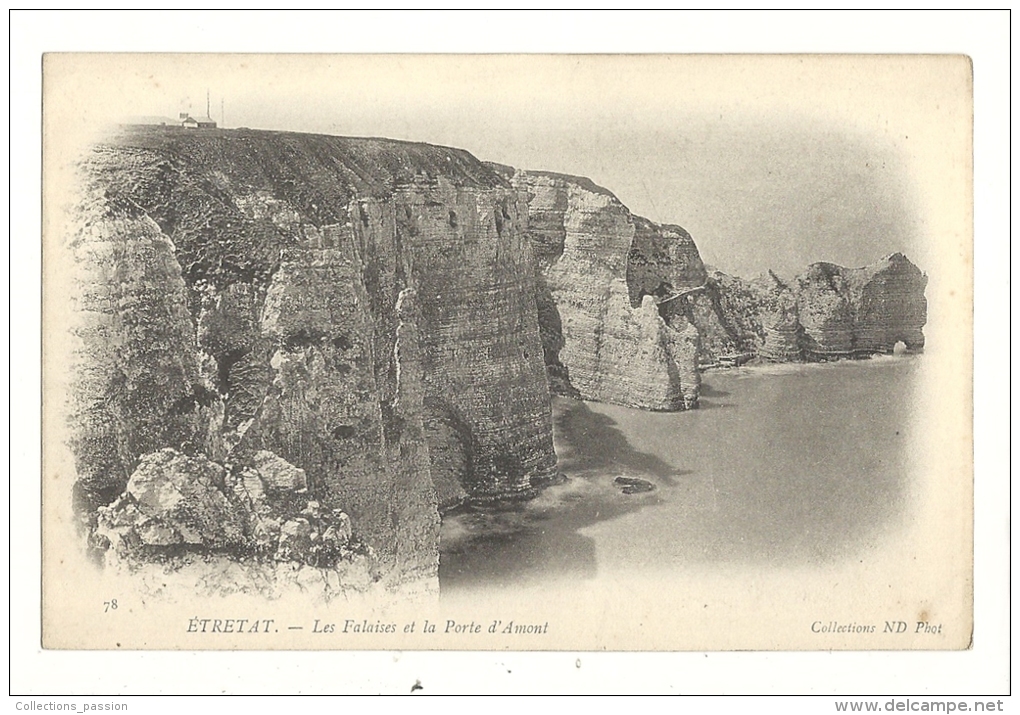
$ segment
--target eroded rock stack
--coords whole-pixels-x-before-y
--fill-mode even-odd
[[[855,350],[862,352],[891,353],[898,342],[903,342],[907,351],[921,351],[925,342],[923,331],[927,316],[927,302],[924,294],[928,277],[901,253],[895,253],[872,265],[848,272],[851,286],[851,299],[854,306],[854,324]]]
[[[797,308],[796,296],[789,286],[770,270],[761,280],[761,293],[762,297],[760,315],[762,338],[757,351],[760,356],[768,360],[777,362],[796,361],[802,357],[803,330]]]

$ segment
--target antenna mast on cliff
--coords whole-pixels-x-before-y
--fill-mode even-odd
[[[211,117],[210,106],[210,93],[208,89],[207,90],[207,108],[206,117]]]
[[[221,121],[220,123],[222,128],[225,128],[225,118],[224,103],[224,99],[225,98],[221,97]]]

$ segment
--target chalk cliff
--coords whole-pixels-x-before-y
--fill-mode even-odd
[[[654,410],[679,410],[697,407],[701,368],[749,359],[810,360],[924,348],[926,275],[899,253],[859,270],[819,262],[790,282],[771,273],[749,281],[706,269],[687,231],[634,215],[610,191],[580,177],[485,164],[461,150],[405,142],[242,130],[194,131],[153,127],[123,130],[96,144],[81,164],[82,194],[66,244],[75,269],[72,291],[74,355],[68,417],[76,466],[75,511],[96,557],[110,564],[172,558],[199,583],[209,583],[208,573],[239,562],[273,593],[310,583],[333,596],[378,587],[405,592],[433,592],[437,586],[439,510],[466,500],[481,503],[527,498],[556,473],[549,392]],[[226,588],[242,576],[231,566]]]
[[[923,328],[927,320],[927,302],[924,296],[928,278],[922,271],[901,253],[895,253],[871,265],[847,271],[854,314],[854,352],[891,353],[898,342],[903,342],[907,351],[921,351],[925,343]]]
[[[892,352],[899,341],[910,351],[920,351],[924,345],[923,327],[927,319],[927,305],[924,295],[927,277],[902,254],[895,253],[865,268],[846,268],[830,263],[814,263],[792,281],[784,281],[771,272],[752,280],[745,280],[714,271],[708,279],[708,290],[697,300],[705,304],[695,315],[695,322],[701,335],[700,365],[713,365],[733,354],[755,355],[771,361],[824,360]]]
[[[758,283],[759,293],[762,297],[758,313],[760,328],[760,337],[755,346],[759,355],[768,360],[777,362],[796,361],[802,357],[803,329],[798,311],[796,295],[792,289],[771,271],[767,275],[762,277]]]
[[[99,512],[121,497],[140,464],[165,448],[210,461],[235,476],[254,469],[257,455],[269,454],[307,475],[303,500],[342,512],[394,586],[436,579],[439,504],[469,498],[480,501],[526,497],[555,472],[551,419],[536,309],[532,247],[519,222],[518,192],[465,151],[404,142],[241,130],[196,132],[150,128],[121,131],[96,145],[81,167],[83,194],[75,234],[67,239],[77,265],[75,391],[69,410],[78,475],[76,501],[86,527],[95,530]]]
[[[515,186],[528,206],[528,231],[536,256],[538,305],[544,355],[551,390],[565,395],[655,410],[678,410],[696,406],[700,381],[695,358],[699,337],[690,320],[686,292],[700,290],[705,281],[705,269],[690,235],[679,226],[659,225],[631,213],[611,192],[583,177],[492,166]]]

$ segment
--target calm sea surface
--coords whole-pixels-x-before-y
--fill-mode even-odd
[[[445,516],[442,530],[440,580],[444,592],[561,579],[581,580],[646,569],[675,568],[708,563],[798,565],[852,557],[903,518],[915,376],[923,356],[821,364],[746,368],[705,373],[700,410],[678,413],[658,413],[558,398],[553,405],[559,464],[568,481],[545,490],[537,499],[507,512],[476,511]],[[625,495],[613,479],[620,476],[642,479],[656,485],[652,492]]]

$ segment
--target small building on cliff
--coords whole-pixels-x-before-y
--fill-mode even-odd
[[[208,116],[202,117],[193,117],[188,114],[182,112],[179,116],[181,126],[185,128],[198,129],[213,129],[217,127],[217,123]]]

